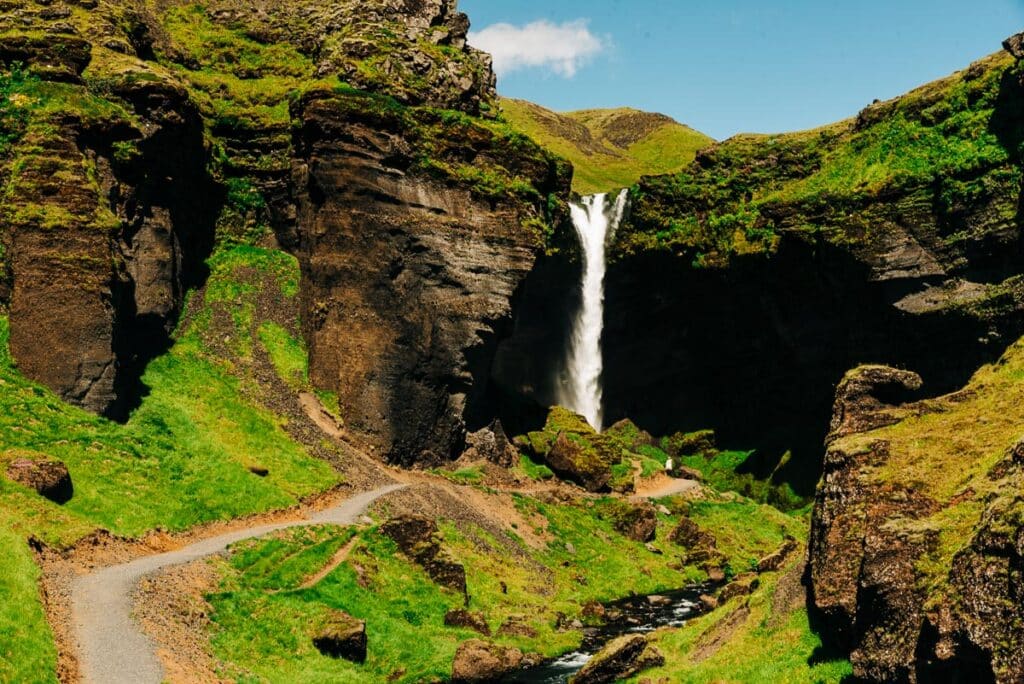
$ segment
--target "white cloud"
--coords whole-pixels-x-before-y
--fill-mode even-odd
[[[504,23],[495,24],[470,34],[469,40],[474,46],[491,54],[494,58],[494,70],[500,75],[527,68],[544,68],[566,78],[572,78],[582,66],[605,50],[607,43],[589,30],[589,20],[580,19],[559,24],[543,20],[520,26]]]

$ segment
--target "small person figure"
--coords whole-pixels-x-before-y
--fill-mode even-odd
[[[665,471],[668,476],[674,477],[674,463],[672,457],[669,457],[666,462],[665,467]]]

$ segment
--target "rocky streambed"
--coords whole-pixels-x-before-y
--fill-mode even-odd
[[[633,635],[642,635],[664,627],[682,627],[688,620],[704,612],[698,597],[709,590],[707,586],[699,585],[675,591],[655,595],[631,597],[604,605],[604,621],[601,626],[585,628],[583,641],[579,649],[506,676],[502,681],[510,683],[533,684],[563,684],[582,671],[603,649],[622,637]]]

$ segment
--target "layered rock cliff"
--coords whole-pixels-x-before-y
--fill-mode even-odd
[[[187,290],[205,279],[204,261],[217,244],[280,244],[298,256],[303,270],[303,324],[309,339],[311,377],[320,388],[337,393],[348,424],[395,462],[436,461],[460,451],[466,427],[494,419],[488,384],[496,332],[511,316],[514,293],[563,215],[569,168],[489,116],[496,96],[489,58],[466,45],[467,19],[450,0],[376,0],[372,2],[209,2],[39,3],[26,0],[1,7],[0,58],[13,75],[4,84],[4,216],[0,304],[9,310],[12,354],[24,373],[85,408],[116,417],[126,416],[145,390],[138,381],[146,362],[167,347]]]
[[[922,382],[916,374],[884,367],[863,367],[849,373],[839,387],[823,477],[817,493],[809,550],[813,600],[827,635],[850,652],[856,674],[872,681],[950,681],[955,674],[971,672],[974,681],[1019,682],[1024,676],[1022,589],[1024,585],[1022,478],[1021,409],[1024,405],[1021,381],[1022,342],[1017,343],[995,364],[980,371],[963,390],[934,400],[907,403],[904,398]]]
[[[856,118],[820,130],[776,136],[740,136],[700,152],[695,163],[681,174],[645,179],[634,189],[631,217],[617,235],[607,282],[605,349],[607,413],[611,420],[628,416],[654,432],[714,426],[726,444],[762,450],[761,473],[768,474],[787,450],[793,455],[779,476],[796,480],[808,493],[816,480],[833,391],[847,369],[861,363],[884,363],[917,371],[925,380],[925,392],[938,394],[959,388],[979,365],[995,358],[1023,332],[1021,142],[1024,131],[1024,89],[1016,59],[1002,52],[896,100],[870,105]]]

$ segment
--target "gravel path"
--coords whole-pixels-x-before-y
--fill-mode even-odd
[[[75,579],[71,589],[72,627],[78,647],[79,664],[84,682],[98,684],[159,684],[164,679],[164,671],[156,653],[156,647],[132,618],[132,595],[140,580],[147,575],[171,566],[184,564],[224,551],[230,544],[291,527],[325,524],[349,525],[354,523],[374,501],[406,485],[394,484],[358,495],[330,509],[318,512],[303,520],[264,525],[219,535],[171,552],[141,558],[125,564],[109,567]]]

